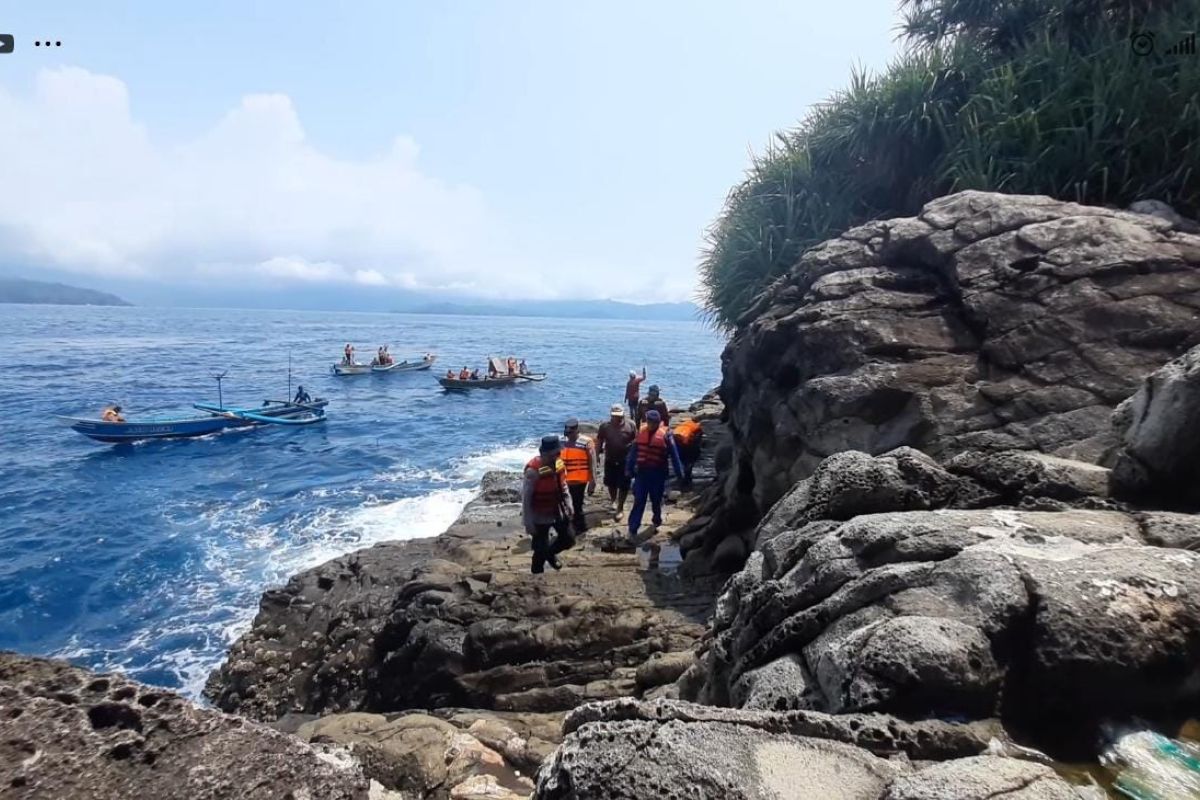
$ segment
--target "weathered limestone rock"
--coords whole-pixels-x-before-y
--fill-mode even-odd
[[[1114,483],[1121,494],[1136,498],[1159,499],[1179,506],[1200,507],[1200,347],[1196,347],[1149,375],[1134,394],[1118,406],[1112,419],[1121,443],[1113,473]]]
[[[1053,800],[1077,797],[1070,787],[1040,765],[994,757],[977,757],[986,747],[987,735],[983,727],[941,722],[909,724],[891,718],[868,715],[831,716],[801,712],[785,714],[731,711],[684,703],[615,701],[576,708],[564,726],[568,738],[538,774],[537,800],[608,800],[682,796],[703,799],[787,797],[797,800],[850,800],[988,798],[987,789],[1026,791],[1013,797]],[[932,757],[955,759],[919,769],[916,763]]]
[[[1000,715],[1031,724],[1051,736],[1063,729],[1091,730],[1103,716],[1170,716],[1200,709],[1200,554],[1158,546],[1189,526],[1173,516],[1078,509],[1054,513],[998,509],[866,514],[841,523],[820,521],[779,532],[727,587],[714,615],[714,637],[704,660],[704,681],[689,680],[685,699],[758,708],[807,709],[837,713],[861,711],[982,718]]]
[[[941,460],[961,451],[1034,450],[1070,459],[1101,463],[1116,446],[1108,415],[1155,368],[1200,342],[1200,240],[1159,217],[1055,201],[1049,198],[968,191],[931,201],[918,217],[871,222],[808,251],[788,274],[767,291],[748,314],[725,350],[721,390],[732,437],[732,467],[724,482],[724,503],[708,529],[715,538],[754,523],[799,480],[810,475],[823,458],[849,449],[877,455],[908,444]]]
[[[532,782],[514,774],[502,755],[449,722],[423,714],[406,714],[390,720],[379,714],[350,713],[323,717],[301,726],[296,733],[300,738],[313,743],[331,743],[346,747],[363,766],[366,775],[388,788],[399,790],[406,796],[426,800],[445,800],[456,797],[487,797],[487,791],[500,792],[495,797],[527,796],[533,787]]]
[[[348,761],[331,758],[290,736],[222,713],[200,709],[169,691],[146,686],[115,675],[96,675],[61,662],[0,653],[0,795],[17,800],[125,800],[136,797],[178,799],[250,797],[282,800],[306,797],[334,800],[367,800],[369,785],[360,768]]]

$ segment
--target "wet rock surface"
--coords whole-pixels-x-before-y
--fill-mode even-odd
[[[824,458],[849,449],[877,455],[907,444],[942,460],[963,450],[1026,450],[1107,465],[1118,442],[1109,421],[1111,410],[1136,390],[1149,372],[1200,342],[1200,240],[1159,217],[1059,202],[1046,197],[967,192],[932,200],[917,217],[871,222],[808,251],[750,310],[724,352],[722,394],[730,427],[731,463],[710,535],[717,538],[752,525],[799,480],[809,476]],[[1153,440],[1153,422],[1126,437],[1126,450],[1138,454],[1137,442]]]
[[[100,675],[72,667],[63,662],[0,653],[0,796],[8,798],[123,800],[130,798],[240,798],[368,800],[369,782],[351,760],[331,758],[290,736],[223,713],[200,709],[169,691],[146,686],[115,675]]]

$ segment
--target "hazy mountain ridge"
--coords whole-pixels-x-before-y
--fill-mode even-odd
[[[10,278],[0,278],[0,303],[75,305],[118,306],[132,306],[129,302],[113,294],[59,283]]]
[[[557,301],[543,300],[517,303],[507,302],[490,303],[485,301],[464,303],[447,301],[420,304],[410,308],[397,308],[397,312],[409,313],[484,316],[544,317],[573,317],[595,319],[663,320],[693,321],[698,318],[699,308],[690,302],[637,304],[608,300],[565,300]]]

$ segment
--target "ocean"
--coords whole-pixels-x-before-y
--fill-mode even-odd
[[[454,520],[488,470],[521,468],[543,434],[560,432],[565,417],[599,420],[622,398],[627,371],[644,365],[671,404],[691,402],[719,383],[720,336],[698,323],[440,316],[360,313],[0,305],[0,406],[7,414],[0,441],[0,649],[62,657],[92,669],[124,671],[132,677],[198,698],[207,675],[253,618],[262,590],[333,557],[377,542],[437,535]],[[114,446],[95,443],[57,423],[54,414],[94,416],[108,403],[120,403],[127,418],[168,416],[217,399],[216,373],[225,372],[224,402],[251,405],[286,394],[290,356],[293,385],[330,400],[327,422],[317,426],[230,431],[205,438]],[[444,393],[434,378],[450,367],[486,367],[486,356],[512,353],[551,377],[542,383],[464,394]],[[328,371],[348,341],[365,361],[385,342],[396,359],[438,353],[433,372],[337,378]]]

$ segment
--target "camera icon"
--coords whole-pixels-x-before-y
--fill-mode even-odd
[[[1154,33],[1141,31],[1133,33],[1130,38],[1131,51],[1138,56],[1146,56],[1153,53],[1155,45]]]

